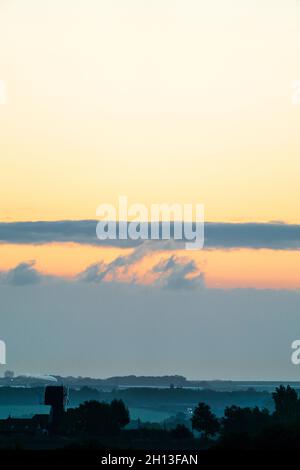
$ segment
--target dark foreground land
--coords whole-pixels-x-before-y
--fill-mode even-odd
[[[28,450],[40,451],[38,450],[57,451],[74,454],[88,452],[94,455],[101,455],[109,450],[116,452],[128,452],[147,451],[151,453],[160,452],[167,453],[198,452],[211,455],[216,452],[265,451],[271,452],[284,451],[300,451],[300,399],[296,390],[290,387],[280,386],[270,396],[272,403],[271,409],[257,406],[243,406],[235,404],[227,404],[221,417],[216,414],[208,403],[200,400],[193,408],[191,416],[181,422],[147,423],[137,422],[134,427],[130,427],[132,423],[127,405],[120,397],[105,401],[94,399],[87,400],[75,407],[63,410],[54,419],[53,408],[51,416],[37,415],[27,419],[8,418],[0,420],[0,448],[3,455],[9,451],[22,454]],[[176,389],[168,390],[168,397],[178,397]],[[204,391],[199,391],[198,399],[207,396]],[[233,398],[237,398],[234,392]],[[156,395],[157,399],[162,395]]]

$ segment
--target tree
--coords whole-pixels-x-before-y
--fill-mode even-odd
[[[265,409],[261,410],[257,407],[251,408],[247,407],[243,408],[233,405],[225,408],[224,413],[224,417],[222,420],[222,433],[224,437],[231,434],[237,435],[248,434],[246,435],[256,434],[269,425],[270,421],[270,416],[268,410]]]
[[[300,411],[300,403],[297,392],[292,388],[288,385],[287,387],[280,385],[272,394],[275,406],[274,417],[283,422],[287,422],[294,421],[299,419]]]
[[[61,429],[62,433],[73,435],[112,435],[119,432],[125,425],[129,423],[130,419],[128,410],[122,400],[114,400],[111,404],[92,400],[79,405],[77,408],[67,410],[64,417]]]
[[[212,413],[210,406],[202,402],[200,402],[193,412],[192,420],[192,428],[199,432],[203,432],[205,437],[213,436],[219,431],[220,425],[219,421],[214,413]]]
[[[115,399],[111,402],[110,406],[112,415],[112,419],[114,423],[115,423],[117,427],[122,428],[126,426],[130,421],[130,417],[128,408],[127,408],[122,400],[119,400]]]

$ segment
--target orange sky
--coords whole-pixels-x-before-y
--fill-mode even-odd
[[[300,223],[299,209],[300,197],[300,107],[292,104],[292,83],[300,77],[300,11],[295,0],[225,1],[172,0],[158,1],[126,0],[103,1],[99,0],[79,1],[41,2],[37,0],[0,2],[0,43],[2,47],[0,58],[0,80],[6,81],[7,103],[0,106],[0,221],[95,219],[97,206],[102,203],[117,204],[119,195],[127,195],[129,203],[176,203],[205,204],[205,221],[252,222],[278,220],[290,223]],[[205,272],[208,287],[300,287],[300,252],[240,250],[227,251],[215,250],[190,254]],[[45,273],[73,276],[97,260],[109,261],[120,254],[118,250],[68,244],[35,246],[2,244],[0,248],[0,270],[9,269],[21,261],[35,259],[37,268]],[[154,261],[150,256],[134,267],[142,278]]]

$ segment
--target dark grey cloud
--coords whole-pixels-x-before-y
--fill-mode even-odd
[[[93,244],[97,243],[96,232],[96,226],[97,222],[93,220],[88,220],[74,221],[68,220],[66,221],[54,221],[24,222],[0,223],[0,239],[2,242],[32,244],[42,244],[54,242],[75,242],[85,244]]]
[[[278,222],[264,223],[215,223],[207,222],[205,225],[205,248],[210,249],[222,248],[226,249],[241,248],[252,248],[256,249],[263,248],[289,250],[296,250],[300,249],[300,225],[292,224],[286,224]],[[78,221],[26,222],[0,223],[0,242],[7,243],[42,244],[54,242],[73,242],[101,246],[136,247],[142,245],[144,242],[140,240],[113,240],[101,241],[97,239],[96,234],[97,220],[82,220]],[[171,249],[182,248],[185,241],[179,242],[174,240],[164,246],[164,249]],[[159,241],[153,242],[151,249],[155,249]]]
[[[293,224],[275,223],[207,223],[205,226],[205,246],[208,248],[251,248],[255,249],[264,248],[290,250],[296,250],[300,249],[300,225]]]

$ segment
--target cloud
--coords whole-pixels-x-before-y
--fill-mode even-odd
[[[109,273],[114,279],[119,268],[122,268],[126,271],[128,267],[136,263],[140,259],[145,256],[148,251],[143,245],[131,251],[133,252],[126,256],[120,256],[115,259],[111,262],[106,264],[102,261],[98,263],[94,263],[86,268],[85,270],[78,275],[78,279],[87,282],[102,282]]]
[[[93,263],[93,264],[89,266],[77,276],[78,281],[91,282],[98,282],[102,281],[106,274],[106,266],[102,261],[98,263]]]
[[[104,281],[111,284],[122,281],[125,284],[132,284],[138,285],[142,284],[141,279],[137,276],[135,272],[129,272],[129,268],[134,267],[136,263],[145,257],[151,252],[153,242],[149,242],[137,247],[129,254],[125,256],[119,256],[109,263],[105,263],[101,261],[92,264],[83,271],[78,274],[75,279],[70,279],[59,276],[51,276],[41,273],[36,269],[34,260],[22,262],[15,267],[7,271],[0,272],[0,282],[16,286],[20,286],[30,284],[38,284],[43,281],[51,281],[55,280],[73,283],[75,282],[100,283]],[[204,275],[201,273],[197,275],[198,268],[195,261],[173,255],[166,259],[161,259],[159,263],[151,270],[154,275],[154,286],[172,289],[189,289],[197,287],[204,287]],[[162,243],[156,245],[156,248],[166,245]]]
[[[188,276],[192,274],[196,274],[199,270],[196,264],[193,260],[188,260],[183,257],[178,257],[173,255],[166,259],[161,259],[159,263],[153,267],[152,272],[155,276],[155,280],[154,285],[170,289],[189,289],[199,287],[204,287],[204,274],[201,273],[192,277]],[[120,256],[111,262],[106,264],[102,261],[91,265],[78,275],[77,279],[81,281],[90,282],[98,282],[107,281],[109,275],[109,282],[118,281],[121,269],[123,274],[128,274],[128,269],[136,264],[140,260],[146,256],[152,248],[152,242],[148,242],[134,249],[128,256]],[[127,277],[128,283],[135,284],[141,284],[138,278],[134,273]]]
[[[5,283],[18,286],[21,285],[33,284],[37,284],[41,281],[41,277],[38,271],[34,268],[35,262],[34,260],[26,262],[23,262],[19,264],[14,268],[10,270],[0,273],[0,280]]]
[[[19,286],[30,285],[38,284],[43,281],[49,281],[55,279],[64,279],[57,276],[57,277],[46,275],[38,271],[35,267],[35,260],[31,260],[29,261],[25,261],[20,263],[15,267],[9,270],[0,272],[0,283],[7,284],[15,286]]]
[[[85,270],[78,275],[77,279],[87,282],[102,282],[109,275],[111,280],[117,280],[119,271],[121,268],[124,274],[128,273],[128,268],[135,265],[140,260],[149,254],[154,249],[162,249],[166,246],[164,242],[160,242],[156,243],[151,241],[145,241],[143,244],[135,248],[131,253],[126,256],[119,256],[111,262],[106,264],[102,260],[98,263],[94,263],[86,268]],[[128,282],[133,283],[139,283],[135,275],[134,274]]]
[[[2,242],[13,243],[36,244],[42,244],[54,242],[75,242],[85,244],[93,244],[97,242],[96,235],[96,221],[92,220],[73,221],[69,220],[67,221],[54,221],[24,222],[0,223],[0,239]]]
[[[280,222],[260,223],[215,223],[207,222],[205,225],[205,248],[212,249],[251,248],[255,249],[264,248],[286,250],[296,250],[300,249],[300,225],[285,224]],[[141,240],[111,240],[101,241],[97,239],[96,234],[97,220],[85,220],[75,221],[65,220],[67,221],[39,222],[26,222],[0,223],[0,241],[4,243],[35,244],[42,244],[54,242],[73,242],[83,244],[125,247],[136,247],[146,243]],[[164,249],[170,249],[183,248],[183,243],[172,240],[166,244]],[[152,249],[162,241],[160,240],[152,243]]]
[[[122,283],[127,284],[139,285],[143,283],[135,273],[128,273],[128,269],[136,264],[137,262],[148,254],[150,247],[146,248],[142,246],[137,248],[127,256],[120,256],[109,263],[100,262],[91,264],[83,271],[79,273],[75,279],[70,279],[59,276],[51,276],[41,273],[35,269],[35,261],[22,262],[10,270],[0,273],[0,281],[1,283],[19,286],[30,284],[38,284],[43,281],[53,281],[54,279],[72,283],[76,282],[99,283],[103,282],[110,283],[120,282],[120,274],[127,275],[126,278],[122,277]],[[202,273],[189,277],[190,274],[196,274],[199,270],[194,261],[173,255],[166,259],[162,259],[152,270],[155,276],[154,286],[158,288],[162,287],[169,289],[189,289],[199,287],[204,287],[204,274]]]
[[[299,338],[300,291],[237,289],[230,290],[214,289],[172,290],[110,282],[97,285],[81,282],[64,282],[60,280],[55,283],[41,283],[37,286],[27,285],[12,292],[12,287],[6,284],[0,284],[1,311],[1,338],[7,343],[8,367],[18,373],[30,372],[57,375],[80,375],[101,377],[126,374],[147,375],[182,374],[190,378],[211,379],[268,380],[299,380],[299,368],[290,363],[292,341]]]
[[[205,246],[208,248],[254,248],[252,249],[267,248],[277,250],[296,250],[300,249],[300,225],[293,224],[286,224],[279,222],[273,223],[207,223],[205,226]]]
[[[204,274],[202,273],[192,277],[187,277],[191,274],[198,272],[198,268],[196,264],[193,260],[186,260],[182,258],[173,255],[168,258],[161,260],[153,269],[154,274],[159,272],[160,276],[157,283],[168,289],[172,289],[176,290],[181,289],[190,289],[198,287],[205,287],[204,278]]]

